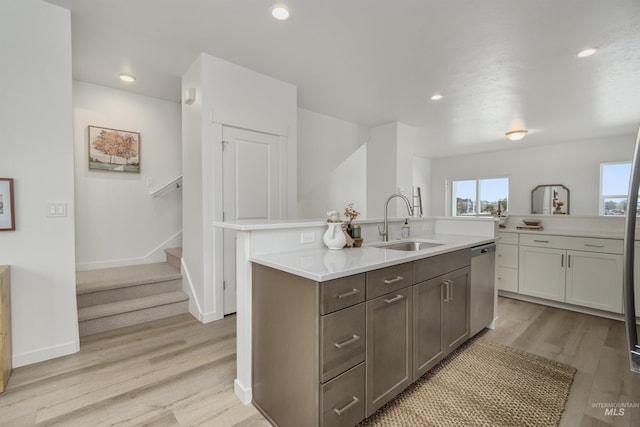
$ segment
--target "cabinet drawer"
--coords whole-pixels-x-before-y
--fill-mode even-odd
[[[365,398],[364,394],[365,386],[365,363],[361,364],[348,371],[329,382],[321,386],[321,427],[351,427],[356,425],[365,418]]]
[[[496,285],[498,290],[502,290],[512,292],[518,292],[518,270],[514,268],[497,267]]]
[[[497,242],[500,244],[512,244],[517,245],[518,243],[518,233],[510,232],[499,232],[498,235],[501,239]]]
[[[496,254],[497,254],[496,262],[499,267],[518,268],[518,246],[516,245],[502,244],[502,243],[497,246]]]
[[[321,317],[321,350],[321,362],[322,370],[321,379],[323,383],[365,360],[366,325],[365,304],[363,303]]]
[[[566,242],[567,237],[563,236],[559,236],[539,234],[520,234],[520,246],[548,247],[553,248],[565,248]]]
[[[366,299],[370,300],[393,291],[412,285],[413,281],[412,266],[411,262],[376,270],[366,273]]]
[[[566,236],[548,235],[542,235],[522,234],[520,237],[520,246],[526,246],[545,247],[583,251],[605,253],[622,254],[623,250],[623,241],[620,239],[614,239]]]
[[[418,283],[447,273],[470,265],[470,248],[444,254],[426,258],[420,260],[414,261],[414,283]]]
[[[568,237],[566,249],[579,251],[603,253],[618,254],[623,254],[623,240],[619,239],[589,238]]]
[[[321,304],[320,313],[325,314],[333,312],[361,302],[365,301],[365,273],[355,275],[328,281],[320,284],[320,302]]]

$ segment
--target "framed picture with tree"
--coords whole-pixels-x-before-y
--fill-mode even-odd
[[[88,126],[88,150],[89,170],[95,170],[136,173],[140,173],[140,150],[141,146],[140,133],[131,131],[122,130],[93,126]]]

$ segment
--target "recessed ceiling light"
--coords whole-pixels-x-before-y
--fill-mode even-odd
[[[587,48],[582,50],[576,55],[580,58],[583,58],[588,57],[596,53],[597,50],[594,48]]]
[[[289,18],[290,14],[289,10],[286,5],[282,4],[275,4],[271,9],[271,13],[273,17],[279,20],[285,20]]]
[[[443,95],[436,93],[437,94],[433,94],[430,99],[434,101],[441,100],[443,97]]]
[[[126,74],[120,74],[119,79],[125,82],[131,83],[136,81],[136,79],[134,76]]]
[[[529,130],[521,129],[519,130],[515,130],[507,132],[505,134],[509,140],[514,141],[518,141],[523,139],[526,135],[528,131]]]

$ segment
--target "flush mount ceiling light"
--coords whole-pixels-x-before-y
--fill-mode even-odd
[[[509,140],[514,141],[518,141],[523,139],[526,135],[528,131],[529,130],[522,129],[520,130],[515,130],[507,132],[505,134]]]
[[[134,76],[126,74],[120,74],[119,76],[120,80],[125,81],[123,82],[131,83],[136,81],[136,79]]]
[[[588,57],[591,56],[596,53],[597,49],[593,48],[587,48],[578,52],[577,57],[582,58]]]
[[[271,13],[273,17],[279,20],[285,20],[289,18],[290,14],[289,10],[286,5],[282,4],[275,4],[271,9]]]
[[[436,93],[437,94],[433,94],[430,99],[434,101],[441,100],[443,97],[443,95]]]

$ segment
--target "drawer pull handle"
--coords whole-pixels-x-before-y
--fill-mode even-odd
[[[604,244],[586,244],[583,246],[587,247],[602,248],[604,248]]]
[[[334,343],[335,347],[339,349],[341,349],[359,340],[360,338],[359,336],[354,334],[351,338],[343,342],[339,343]]]
[[[394,298],[390,299],[384,299],[383,301],[388,304],[393,303],[397,301],[399,301],[403,299],[405,297],[402,295],[396,295]]]
[[[342,294],[337,294],[336,293],[335,298],[339,299],[346,298],[346,297],[354,295],[360,292],[360,291],[361,290],[353,288],[352,290]]]
[[[359,403],[359,399],[357,397],[353,396],[352,397],[352,401],[347,404],[343,407],[338,409],[339,408],[334,408],[334,412],[339,416],[340,416],[346,411],[358,403]]]
[[[404,277],[400,276],[397,276],[393,279],[385,279],[384,282],[386,284],[390,284],[398,282],[404,280]]]
[[[539,243],[549,243],[549,241],[547,240],[538,240],[534,239],[533,241]]]

